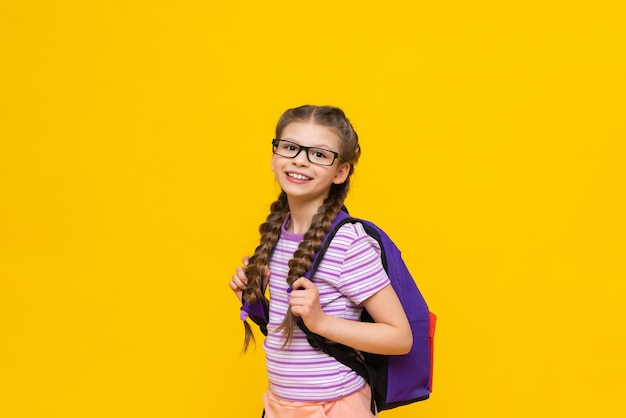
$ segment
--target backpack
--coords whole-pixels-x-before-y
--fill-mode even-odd
[[[433,361],[433,347],[436,316],[430,312],[426,303],[403,260],[399,249],[383,230],[368,221],[352,217],[342,210],[333,222],[320,250],[315,256],[311,268],[305,276],[314,281],[314,276],[330,243],[340,227],[347,223],[361,223],[367,234],[376,239],[380,246],[382,264],[403,307],[409,321],[413,336],[413,345],[409,353],[402,355],[381,355],[357,351],[350,347],[332,342],[308,330],[301,318],[296,318],[297,323],[306,334],[309,342],[312,346],[325,352],[352,369],[369,383],[372,390],[372,412],[385,410],[428,399],[432,391]],[[249,318],[259,326],[263,334],[267,336],[267,327],[269,306],[266,298],[252,305],[243,303],[241,319]],[[364,308],[360,321],[374,322]]]

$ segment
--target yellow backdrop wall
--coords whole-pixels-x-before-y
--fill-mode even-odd
[[[430,401],[383,413],[387,417],[624,417],[625,339],[624,333],[626,204],[624,159],[625,113],[624,11],[620,2],[374,1],[259,2],[117,1],[102,2],[64,1],[2,2],[0,12],[0,417],[259,417],[260,397],[266,386],[262,350],[240,355],[242,333],[237,304],[226,285],[241,257],[255,249],[258,226],[278,192],[269,169],[270,143],[276,119],[285,108],[306,103],[337,105],[345,109],[361,136],[363,151],[348,204],[352,213],[376,221],[397,241],[432,309],[438,314],[434,392]]]

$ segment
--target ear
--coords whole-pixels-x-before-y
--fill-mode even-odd
[[[274,162],[275,158],[274,159],[275,155],[272,153],[271,159],[271,163],[270,167],[272,172],[275,172],[275,166]]]
[[[341,184],[345,182],[348,177],[350,170],[351,164],[349,163],[344,163],[339,166],[339,167],[333,181],[334,184]]]

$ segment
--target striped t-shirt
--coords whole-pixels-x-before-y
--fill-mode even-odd
[[[296,401],[329,401],[341,398],[355,392],[363,387],[365,381],[349,368],[323,352],[313,349],[307,341],[305,334],[296,325],[291,343],[283,347],[282,333],[275,330],[282,322],[288,307],[287,263],[292,257],[304,235],[288,233],[284,227],[270,262],[270,311],[267,337],[264,344],[270,389],[281,398]],[[343,225],[332,241],[313,279],[320,292],[320,303],[324,313],[350,320],[359,320],[363,302],[390,283],[380,259],[380,249],[378,243],[365,232],[361,223]]]

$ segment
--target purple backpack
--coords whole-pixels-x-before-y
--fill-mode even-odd
[[[307,335],[309,343],[314,347],[327,353],[352,369],[366,380],[372,388],[372,412],[380,411],[428,399],[432,391],[433,345],[436,316],[430,312],[426,303],[401,256],[401,252],[387,234],[371,222],[355,218],[342,211],[338,214],[313,261],[312,267],[306,276],[314,281],[314,275],[332,239],[341,226],[347,223],[361,223],[368,234],[379,242],[381,249],[381,259],[393,287],[404,309],[410,324],[413,336],[413,346],[407,355],[380,355],[357,351],[350,347],[332,342],[308,330],[300,318],[297,318],[298,325]],[[244,303],[242,307],[242,320],[249,318],[259,326],[263,334],[267,335],[268,302],[266,298],[252,305]],[[367,311],[363,310],[361,321],[374,322]]]

